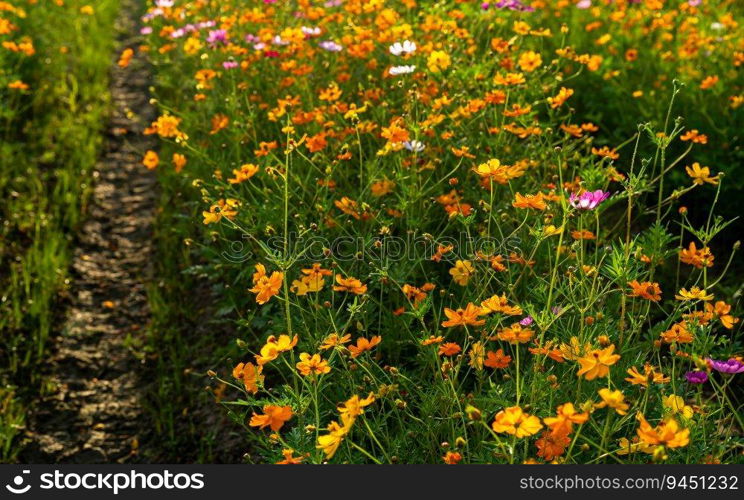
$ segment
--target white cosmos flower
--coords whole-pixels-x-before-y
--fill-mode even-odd
[[[417,48],[416,44],[408,40],[403,41],[405,42],[397,42],[390,46],[389,49],[390,53],[396,56],[400,56],[402,54],[410,54],[414,52]]]
[[[425,149],[425,145],[422,142],[415,140],[411,141],[405,141],[403,145],[408,150],[412,152],[417,152],[415,153],[421,152]]]
[[[317,36],[321,34],[321,29],[318,27],[310,27],[302,26],[301,30],[302,30],[303,34],[307,35],[308,36]]]
[[[389,73],[392,75],[399,75],[411,73],[415,70],[416,66],[410,65],[412,66],[395,66],[390,68]]]

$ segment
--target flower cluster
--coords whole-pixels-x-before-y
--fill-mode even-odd
[[[220,383],[229,386],[250,427],[272,431],[258,436],[266,462],[486,462],[689,461],[682,449],[695,441],[717,460],[730,460],[734,452],[716,428],[733,429],[729,380],[742,372],[740,344],[728,341],[738,319],[718,287],[727,270],[714,259],[712,242],[725,224],[710,218],[702,226],[691,222],[686,210],[673,211],[688,192],[714,197],[724,178],[695,161],[709,138],[668,117],[680,87],[662,79],[631,89],[652,66],[678,64],[697,98],[705,92],[741,100],[725,82],[731,67],[713,74],[707,59],[744,61],[733,45],[738,26],[733,17],[703,2],[598,2],[422,2],[393,0],[267,3],[259,8],[237,0],[215,3],[183,1],[152,5],[144,17],[149,51],[166,81],[162,114],[147,130],[160,136],[173,164],[162,174],[164,185],[190,187],[202,208],[204,250],[193,249],[223,283],[226,309],[235,315],[240,361]],[[659,125],[628,123],[606,130],[603,117],[620,125],[626,100],[641,100]],[[428,254],[404,252],[399,237],[418,235],[434,250]],[[604,112],[578,112],[606,104],[591,88],[621,88]],[[221,259],[239,239],[249,251],[243,260]],[[563,25],[559,14],[569,9],[572,26]],[[145,166],[159,169],[157,160],[145,154]]]

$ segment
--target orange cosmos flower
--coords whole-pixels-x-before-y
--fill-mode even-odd
[[[356,201],[345,196],[338,200],[334,200],[334,205],[345,214],[349,215],[358,220],[361,219],[362,215],[359,209],[358,204]]]
[[[29,90],[30,86],[26,83],[20,80],[16,80],[7,84],[7,88],[8,88],[12,90]]]
[[[336,283],[338,284],[333,286],[333,291],[353,293],[353,294],[360,295],[366,293],[367,289],[367,285],[363,285],[360,280],[352,277],[345,278],[338,274],[336,276]]]
[[[427,296],[427,293],[435,289],[435,285],[431,283],[426,283],[420,288],[416,287],[406,284],[403,285],[401,289],[408,299],[408,300],[413,302],[414,306],[418,306]]]
[[[723,301],[717,301],[715,305],[708,303],[705,305],[706,313],[717,317],[723,326],[727,329],[732,329],[735,324],[740,320],[729,313],[731,310],[731,305],[727,304]]]
[[[446,328],[458,326],[480,326],[485,324],[485,320],[479,320],[478,317],[487,313],[484,310],[471,303],[468,303],[465,309],[459,308],[455,310],[444,308],[444,313],[448,320],[444,321],[441,325]]]
[[[499,184],[507,184],[509,180],[519,177],[524,174],[524,167],[520,165],[511,166],[503,164],[497,159],[492,159],[477,166],[474,170],[484,181],[488,182],[492,181]],[[488,188],[488,183],[483,186]]]
[[[276,464],[282,464],[286,465],[297,464],[301,464],[306,457],[301,456],[297,457],[294,457],[294,450],[290,449],[283,449],[282,452],[284,459],[276,462]]]
[[[515,199],[512,204],[515,208],[526,209],[532,208],[538,210],[544,210],[548,207],[545,201],[543,193],[539,193],[532,195],[529,194],[525,195],[520,194],[518,191],[515,195]]]
[[[495,416],[495,420],[492,424],[492,429],[498,433],[505,433],[516,436],[518,438],[534,435],[543,427],[538,417],[527,414],[518,406],[514,406],[501,411]]]
[[[596,238],[593,232],[587,230],[584,230],[580,231],[572,231],[571,234],[572,238],[576,239],[577,240],[592,240]]]
[[[692,265],[699,269],[706,267],[712,267],[714,262],[714,256],[707,246],[699,250],[697,248],[695,242],[690,242],[688,249],[680,249],[679,256],[680,261],[686,264]]]
[[[451,147],[450,150],[454,155],[458,157],[462,157],[472,159],[476,157],[468,151],[470,151],[470,147],[466,146],[463,146],[459,148]]]
[[[152,151],[153,150],[148,150],[145,154],[143,158],[142,163],[146,168],[150,170],[154,170],[158,166],[159,162],[159,158],[156,152]]]
[[[134,53],[133,49],[127,48],[123,50],[117,63],[119,67],[125,68],[129,65]]]
[[[263,408],[263,414],[261,415],[254,413],[250,420],[249,425],[261,429],[269,426],[273,432],[279,431],[286,421],[292,418],[293,414],[290,406],[265,405]]]
[[[619,158],[619,154],[617,153],[615,149],[611,149],[606,146],[600,148],[592,147],[591,152],[594,154],[604,158],[610,158],[611,160],[615,160]]]
[[[518,64],[520,68],[524,71],[529,72],[533,71],[542,65],[542,60],[541,55],[533,51],[526,51],[521,54],[519,58]]]
[[[717,185],[719,181],[719,176],[710,177],[710,168],[706,166],[701,167],[698,162],[694,162],[692,166],[686,166],[685,169],[687,173],[692,179],[694,185],[703,185],[704,183],[708,183],[713,185]]]
[[[337,100],[341,97],[342,93],[337,84],[333,83],[330,86],[320,91],[319,96],[320,100],[332,102]]]
[[[229,118],[225,114],[219,113],[212,117],[211,122],[212,129],[211,127],[210,135],[213,135],[226,128],[229,124]]]
[[[461,348],[458,343],[451,342],[440,345],[438,350],[438,354],[442,356],[453,356],[461,352]]]
[[[336,333],[330,334],[324,339],[322,345],[318,348],[321,350],[327,350],[332,348],[343,347],[343,345],[349,342],[351,338],[350,334],[340,336]]]
[[[444,339],[444,337],[440,336],[436,336],[431,335],[430,337],[421,341],[421,345],[424,346],[441,343]]]
[[[512,109],[506,109],[503,111],[503,115],[509,117],[516,117],[524,115],[529,113],[532,109],[532,107],[528,105],[523,107],[519,104],[512,104]]]
[[[313,354],[312,356],[308,353],[301,353],[299,356],[300,361],[296,365],[299,372],[304,376],[309,376],[310,374],[321,375],[329,373],[331,369],[327,362],[321,358],[319,354]]]
[[[679,424],[674,418],[670,417],[664,420],[660,425],[655,428],[650,425],[642,414],[638,413],[637,418],[640,424],[639,428],[637,432],[640,441],[648,445],[655,446],[661,445],[671,448],[683,447],[689,445],[689,429],[681,429]]]
[[[186,164],[188,159],[182,154],[178,153],[173,153],[172,158],[172,162],[176,173],[180,173]]]
[[[254,286],[249,291],[256,294],[256,302],[261,305],[265,304],[272,297],[278,294],[283,282],[284,275],[282,272],[274,271],[271,276],[267,276],[265,267],[260,263],[255,266],[256,271],[252,277]]]
[[[481,308],[489,313],[494,312],[502,313],[506,315],[521,315],[523,311],[520,306],[513,306],[508,304],[508,300],[505,294],[500,295],[502,296],[495,295],[481,302]]]
[[[497,74],[494,78],[494,82],[496,85],[507,86],[514,86],[524,84],[526,81],[526,79],[522,73],[516,72],[504,74]]]
[[[538,456],[550,462],[564,453],[567,447],[571,442],[571,438],[566,434],[558,434],[548,431],[544,431],[539,439],[534,443],[538,449],[537,457]]]
[[[690,141],[694,143],[701,144],[707,144],[707,136],[699,133],[698,129],[692,129],[685,133],[680,136],[680,140],[685,141]]]
[[[559,107],[563,105],[569,97],[570,98],[574,93],[574,90],[562,87],[556,96],[552,97],[548,97],[547,100],[551,108],[554,109]]]
[[[655,302],[658,302],[661,298],[661,290],[658,283],[646,282],[640,282],[634,280],[628,284],[632,290],[629,295],[631,297],[638,297]]]
[[[497,339],[513,344],[526,343],[530,341],[534,335],[534,331],[524,327],[518,323],[513,323],[512,325],[501,330],[496,336]]]
[[[508,355],[505,355],[503,349],[499,349],[496,351],[488,351],[486,354],[486,358],[483,364],[487,367],[494,369],[503,369],[508,367],[512,359],[512,357]]]
[[[703,80],[700,85],[700,89],[705,90],[709,89],[713,87],[717,84],[719,80],[718,76],[712,75],[714,76],[709,76],[704,79]]]
[[[443,256],[450,252],[454,249],[454,245],[438,245],[437,252],[433,255],[431,260],[436,262],[440,262]]]
[[[256,174],[259,170],[259,166],[252,164],[244,164],[238,169],[233,169],[233,177],[228,179],[229,184],[238,184],[246,181]]]
[[[670,381],[670,377],[665,377],[661,371],[657,371],[655,367],[649,364],[644,364],[644,373],[640,373],[634,366],[627,370],[629,377],[624,379],[634,385],[640,385],[646,387],[648,387],[650,383],[664,384]]]
[[[364,400],[355,394],[345,402],[338,405],[337,409],[344,420],[350,419],[354,419],[364,413],[364,408],[372,404],[376,400],[374,395],[371,391]]]
[[[258,384],[263,383],[264,379],[262,372],[263,366],[259,365],[257,366],[249,362],[247,363],[239,363],[233,370],[233,377],[244,382],[245,389],[253,394],[258,393]]]
[[[387,180],[382,180],[376,182],[371,185],[370,189],[373,196],[377,197],[381,197],[386,195],[392,192],[395,186],[394,182]]]
[[[356,345],[350,345],[348,348],[351,354],[351,358],[355,358],[359,356],[363,353],[372,349],[376,346],[381,342],[381,336],[373,336],[370,340],[363,337],[357,339]]]
[[[313,153],[323,150],[328,144],[328,142],[326,138],[327,134],[323,132],[314,135],[307,138],[305,144],[309,151]]]
[[[686,328],[686,322],[682,321],[673,325],[669,330],[661,333],[661,337],[663,341],[669,344],[674,343],[689,343],[693,342],[694,338],[693,334]]]
[[[564,352],[559,348],[554,348],[554,341],[548,341],[543,345],[537,345],[533,347],[528,348],[529,352],[534,355],[538,355],[547,356],[557,362],[561,363],[565,362]]]
[[[168,114],[161,115],[163,116],[158,117],[156,121],[152,122],[151,126],[145,129],[143,133],[146,135],[153,134],[157,134],[161,137],[166,138],[185,138],[186,136],[178,129],[181,119]]]
[[[615,345],[611,345],[606,348],[601,350],[593,350],[589,352],[584,356],[578,359],[581,369],[577,372],[577,376],[584,376],[586,380],[592,380],[598,377],[602,378],[608,376],[609,372],[609,367],[613,365],[620,359],[620,355],[614,354]]]
[[[569,402],[559,406],[558,405],[556,417],[547,417],[542,420],[549,429],[555,434],[570,434],[573,429],[573,424],[583,425],[589,418],[589,413],[585,412],[581,413],[577,412],[573,404]]]
[[[395,144],[404,142],[409,141],[410,137],[409,132],[398,124],[402,122],[402,119],[398,119],[393,120],[390,126],[386,128],[382,128],[381,135],[384,138],[391,144]]]

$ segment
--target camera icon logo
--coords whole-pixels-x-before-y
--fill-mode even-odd
[[[27,492],[32,488],[30,484],[23,486],[25,481],[24,475],[30,474],[30,470],[23,470],[22,473],[23,475],[16,475],[13,479],[11,484],[7,484],[6,487],[7,490],[14,494],[23,494]]]

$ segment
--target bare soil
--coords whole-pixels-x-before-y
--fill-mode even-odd
[[[86,221],[77,236],[74,254],[72,282],[68,307],[48,363],[50,394],[37,404],[37,412],[30,417],[28,437],[30,442],[24,453],[24,461],[40,463],[109,463],[137,461],[139,441],[146,432],[141,401],[143,383],[141,362],[129,347],[132,340],[143,334],[149,315],[145,286],[152,273],[149,265],[156,196],[156,178],[141,165],[142,151],[156,147],[154,139],[142,135],[143,128],[152,121],[155,113],[148,98],[149,72],[145,61],[137,54],[127,68],[121,68],[113,60],[110,85],[112,108],[104,149],[94,173],[94,184]],[[138,21],[140,1],[123,0],[116,27],[119,37],[119,51],[138,45]]]

